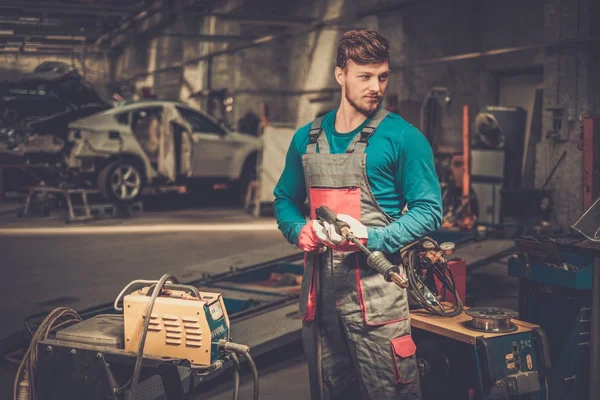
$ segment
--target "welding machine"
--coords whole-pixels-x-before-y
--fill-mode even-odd
[[[172,290],[165,290],[156,300],[150,317],[147,335],[144,348],[144,354],[160,357],[165,357],[187,358],[192,364],[209,365],[219,358],[218,340],[228,340],[230,325],[221,293],[199,292],[195,287],[182,285],[165,285]],[[137,352],[143,330],[146,313],[150,299],[149,293],[150,287],[146,287],[124,297],[123,306],[125,347],[126,351]]]
[[[207,376],[222,371],[230,360],[235,364],[235,398],[239,389],[239,355],[246,357],[252,370],[255,385],[254,398],[258,399],[258,372],[247,346],[229,341],[230,323],[221,293],[202,292],[192,286],[178,284],[176,277],[166,274],[158,281],[136,280],[127,285],[117,297],[114,304],[115,310],[124,314],[100,314],[83,321],[74,310],[63,307],[53,310],[38,327],[20,366],[15,381],[15,394],[18,398],[55,399],[182,399],[192,395],[197,384]],[[143,286],[135,291],[133,286]],[[123,307],[118,306],[123,297]]]
[[[546,391],[546,371],[551,367],[545,333],[536,325],[514,319],[518,313],[506,309],[491,307],[465,308],[465,312],[453,317],[436,316],[421,310],[411,311],[412,335],[417,346],[416,355],[420,376],[423,400],[476,400],[524,399],[537,400],[544,400]]]

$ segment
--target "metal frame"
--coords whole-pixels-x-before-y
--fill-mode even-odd
[[[98,190],[78,189],[72,189],[44,186],[37,186],[29,189],[29,191],[24,208],[21,215],[24,216],[28,215],[32,203],[32,199],[35,194],[40,193],[42,194],[43,203],[47,202],[47,194],[52,193],[57,193],[63,195],[68,207],[68,216],[65,222],[80,221],[87,221],[93,219],[91,212],[87,196],[89,194],[98,193]],[[82,199],[84,207],[84,215],[76,215],[74,209],[71,196],[74,195],[80,195]]]

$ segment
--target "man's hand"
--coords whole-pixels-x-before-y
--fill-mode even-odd
[[[314,226],[316,235],[321,242],[336,251],[351,252],[361,251],[354,243],[350,242],[335,231],[335,226],[325,221],[319,221]],[[355,237],[360,240],[362,244],[366,246],[368,237],[367,228],[361,222],[350,216],[345,214],[338,214],[337,219],[348,224]]]
[[[326,249],[324,244],[318,236],[317,232],[323,230],[324,228],[320,221],[312,220],[308,221],[301,231],[299,237],[298,246],[301,250],[309,252],[318,250],[320,252],[325,251]]]

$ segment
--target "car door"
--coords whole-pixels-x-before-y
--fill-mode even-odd
[[[192,162],[194,150],[192,146],[192,140],[191,135],[192,127],[171,104],[164,106],[164,117],[161,126],[161,131],[158,166],[158,170],[161,175],[168,177],[171,181],[176,181],[178,176],[187,177],[191,176],[192,168]]]
[[[191,127],[192,131],[191,135],[193,144],[192,170],[191,175],[194,177],[224,177],[229,175],[231,163],[233,159],[233,144],[226,132],[217,122],[199,112],[187,107],[180,106],[176,106],[178,111]]]

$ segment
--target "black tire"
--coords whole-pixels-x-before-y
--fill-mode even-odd
[[[139,200],[146,183],[145,175],[139,163],[126,159],[113,162],[103,168],[99,174],[97,180],[97,186],[101,195],[104,199],[117,204],[129,204]]]

